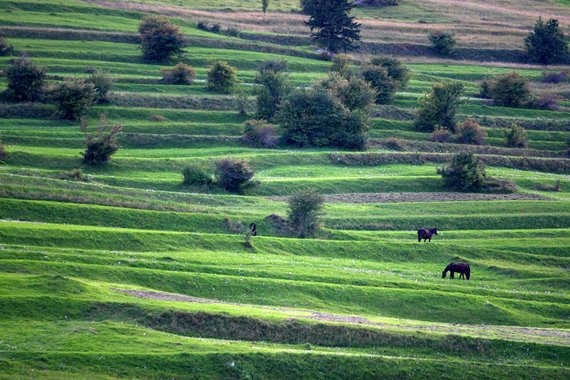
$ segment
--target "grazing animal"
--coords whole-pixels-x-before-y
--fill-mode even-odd
[[[442,273],[442,278],[445,278],[448,271],[450,272],[450,279],[454,279],[454,276],[455,272],[461,273],[460,274],[459,278],[463,277],[465,279],[469,280],[470,278],[470,268],[469,264],[462,262],[458,263],[450,263],[450,264],[446,266]]]
[[[250,232],[249,232],[251,236],[255,236],[257,235],[256,224],[257,223],[251,223],[249,227],[250,227]]]
[[[424,241],[428,240],[428,242],[431,242],[432,235],[438,235],[437,228],[432,228],[428,230],[424,229],[425,228],[420,228],[417,233],[418,233],[418,242],[421,242],[422,238]]]

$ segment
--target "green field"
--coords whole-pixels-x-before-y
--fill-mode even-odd
[[[66,77],[83,78],[95,69],[104,69],[114,80],[108,103],[91,107],[87,125],[93,131],[103,113],[110,124],[125,125],[119,137],[121,148],[104,167],[82,165],[85,137],[77,122],[58,120],[50,103],[21,104],[0,100],[0,139],[8,155],[0,163],[0,379],[432,379],[441,378],[494,379],[566,379],[570,377],[570,163],[570,98],[569,83],[542,84],[543,72],[569,70],[568,66],[543,67],[505,58],[522,55],[521,40],[538,16],[558,16],[565,33],[570,19],[569,2],[506,1],[492,8],[482,1],[465,2],[461,21],[456,21],[457,3],[403,0],[398,7],[357,9],[355,13],[363,25],[363,48],[351,56],[355,65],[367,60],[369,54],[395,52],[411,71],[411,80],[390,105],[372,108],[367,151],[281,146],[272,149],[252,148],[242,143],[243,123],[255,114],[255,78],[259,65],[266,60],[286,59],[292,85],[304,87],[327,76],[331,63],[321,59],[309,42],[297,0],[271,2],[264,22],[258,1],[192,1],[0,0],[0,32],[14,47],[13,55],[0,57],[0,92],[8,87],[5,72],[14,58],[24,53],[47,70],[48,85],[58,84]],[[440,80],[462,81],[468,99],[460,106],[458,118],[475,117],[487,133],[486,146],[431,142],[429,134],[415,131],[413,124],[419,100]],[[190,86],[164,84],[160,70],[171,65],[142,63],[136,32],[142,16],[161,13],[177,24],[187,39],[186,60],[196,71],[196,82]],[[518,188],[513,194],[449,193],[437,171],[456,152],[468,150],[484,161],[488,176],[512,181]],[[478,97],[481,80],[514,71],[528,79],[533,91],[556,94],[560,106],[554,110],[497,107]],[[183,186],[182,169],[196,163],[213,172],[217,161],[227,157],[245,159],[255,171],[257,186],[238,196],[215,188]],[[325,197],[321,229],[315,238],[291,238],[278,224],[287,217],[289,196],[310,187]],[[208,66],[221,58],[236,67],[249,115],[239,115],[236,96],[215,94],[206,88]],[[448,26],[459,36],[460,48],[456,58],[442,58],[425,52],[427,29]],[[523,125],[530,140],[527,148],[506,148],[504,131],[513,122]],[[442,278],[442,271],[451,261],[467,261],[471,267],[471,280]],[[208,32],[196,27],[201,20],[239,29],[238,37]],[[418,243],[416,231],[421,227],[437,227],[440,233],[429,242]],[[247,225],[255,221],[259,235],[247,238]],[[76,169],[81,169],[82,180],[72,179]]]

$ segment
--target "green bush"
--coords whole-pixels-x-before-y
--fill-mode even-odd
[[[86,114],[97,98],[97,92],[94,84],[82,79],[67,79],[63,82],[56,86],[51,95],[57,106],[59,115],[62,119],[71,120],[78,120]]]
[[[162,81],[167,84],[186,85],[190,85],[194,82],[196,75],[195,69],[190,66],[183,63],[178,63],[177,65],[171,68],[161,68],[160,72],[162,76]]]
[[[444,55],[450,55],[453,51],[455,47],[456,43],[455,34],[452,32],[440,30],[430,31],[428,35],[428,38],[431,44],[432,48],[437,54]]]
[[[548,64],[567,61],[568,53],[568,47],[563,33],[558,24],[558,20],[554,19],[550,19],[545,23],[540,16],[534,26],[534,30],[525,37],[524,43],[530,60],[543,64]]]
[[[210,68],[207,74],[207,88],[212,91],[219,93],[228,94],[232,93],[239,82],[237,76],[235,68],[225,61],[216,61]]]
[[[522,77],[516,72],[512,72],[506,74],[500,75],[488,81],[489,91],[489,95],[495,105],[510,107],[523,107],[531,98],[531,93],[528,80]]]
[[[37,66],[27,57],[22,57],[22,58],[14,60],[6,72],[8,83],[8,88],[6,92],[7,97],[15,101],[22,102],[31,102],[40,100],[44,94],[44,85],[46,70],[45,68]]]
[[[245,144],[253,147],[266,148],[273,148],[277,146],[279,142],[279,137],[275,127],[262,119],[251,119],[244,122],[243,140]]]
[[[5,147],[1,139],[0,140],[0,161],[4,160],[6,158],[7,154]]]
[[[437,169],[438,174],[442,176],[445,186],[449,189],[455,191],[476,191],[480,190],[485,182],[486,175],[484,165],[480,163],[476,157],[470,153],[463,152],[453,155],[448,165]]]
[[[356,149],[364,149],[367,139],[367,133],[369,128],[366,122],[365,115],[359,112],[351,112],[329,91],[316,88],[307,90],[296,90],[285,98],[277,115],[277,119],[283,132],[283,138],[285,142],[305,147],[317,147],[332,146]]]
[[[528,140],[525,129],[514,122],[510,127],[505,130],[505,136],[506,140],[505,144],[507,147],[524,148],[528,147]]]
[[[182,173],[183,179],[182,184],[185,185],[203,187],[210,187],[214,183],[212,175],[202,166],[196,165],[190,165],[183,168]]]
[[[86,149],[83,155],[83,163],[87,165],[94,166],[105,164],[109,161],[111,157],[120,147],[117,141],[117,136],[123,130],[123,125],[117,124],[108,128],[105,115],[101,115],[96,135],[88,133],[87,132],[85,137]],[[82,121],[81,130],[86,132],[87,128],[86,122]]]
[[[315,189],[307,189],[296,193],[291,196],[288,201],[288,205],[289,209],[288,214],[288,224],[292,234],[297,237],[302,238],[314,236],[322,226],[321,220],[322,216],[322,212],[324,205],[324,199]]]
[[[349,56],[345,54],[337,54],[333,57],[332,64],[329,71],[332,73],[337,73],[343,77],[348,77],[351,73],[350,63],[351,61]]]
[[[255,80],[256,87],[255,87],[257,111],[256,116],[260,119],[272,120],[277,112],[279,106],[284,97],[288,94],[291,89],[287,74],[287,62],[283,60],[265,61],[259,68]]]
[[[420,101],[420,107],[417,118],[414,124],[416,130],[422,132],[432,132],[440,127],[446,128],[453,132],[455,131],[455,119],[458,108],[462,101],[462,96],[464,89],[464,84],[457,82],[437,82],[432,85],[432,90],[430,94],[426,94]]]
[[[256,185],[252,180],[255,173],[250,167],[246,160],[238,160],[230,158],[226,158],[216,162],[216,183],[221,187],[227,191],[240,194],[244,192],[247,189]]]
[[[144,61],[155,62],[163,62],[168,61],[174,55],[183,55],[184,40],[183,35],[179,32],[179,28],[171,23],[165,18],[161,16],[148,16],[143,18],[139,26],[139,32],[141,43],[140,47],[142,51],[142,57]]]
[[[364,65],[360,71],[360,76],[365,80],[370,83],[372,88],[377,92],[376,101],[377,104],[386,104],[393,101],[397,91],[405,87],[409,79],[409,70],[398,60],[394,58],[384,57],[373,57],[368,64]]]
[[[93,84],[96,92],[95,102],[100,103],[104,103],[108,101],[107,96],[108,93],[112,87],[113,83],[113,79],[108,72],[103,71],[99,70],[94,70],[89,77],[86,78],[86,82]]]
[[[14,46],[9,43],[8,42],[4,36],[0,35],[0,56],[7,56],[12,54],[14,50]]]
[[[461,125],[457,126],[456,131],[457,136],[456,137],[458,143],[465,144],[484,145],[486,142],[487,133],[474,118],[468,118],[461,123]]]

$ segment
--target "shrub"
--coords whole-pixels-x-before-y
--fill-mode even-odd
[[[505,136],[506,140],[505,144],[507,147],[522,148],[526,148],[528,145],[528,140],[525,129],[514,122],[510,127],[505,130]]]
[[[451,138],[451,132],[446,128],[436,128],[432,133],[430,139],[432,142],[445,143],[449,142]]]
[[[486,176],[484,165],[480,163],[476,157],[470,153],[462,152],[452,156],[450,163],[446,167],[438,168],[437,172],[442,176],[445,185],[448,189],[456,191],[473,191],[480,190],[484,183]]]
[[[238,160],[230,158],[226,158],[216,162],[216,183],[221,187],[227,191],[241,194],[247,189],[255,185],[252,179],[255,173],[250,167],[247,161],[243,160]]]
[[[343,54],[336,54],[333,58],[331,67],[330,68],[330,72],[335,72],[344,77],[348,77],[351,73],[350,64],[350,56]]]
[[[490,99],[492,98],[491,89],[492,85],[492,81],[489,79],[485,79],[481,82],[481,86],[479,96],[484,99]]]
[[[183,168],[182,173],[183,178],[182,185],[196,186],[203,187],[203,186],[210,187],[214,182],[211,174],[209,174],[205,168],[201,166],[195,165],[190,165]]]
[[[393,101],[396,91],[405,87],[409,79],[409,70],[397,59],[386,57],[374,57],[361,69],[360,74],[363,79],[370,83],[373,89],[377,92],[376,101],[377,104],[385,104]]]
[[[290,94],[283,100],[282,105],[277,115],[277,119],[283,132],[283,141],[301,146],[315,147],[332,146],[356,149],[363,149],[367,139],[368,126],[364,115],[358,112],[350,112],[331,92],[316,88],[307,90],[297,90]]]
[[[512,72],[506,74],[500,75],[490,81],[489,82],[490,97],[493,99],[493,103],[500,106],[513,107],[522,107],[531,97],[531,95],[528,80],[522,77],[516,72]]]
[[[464,120],[462,124],[457,127],[457,142],[460,143],[465,144],[484,145],[486,142],[487,133],[474,118],[469,118]]]
[[[481,187],[481,191],[488,193],[497,193],[506,194],[515,192],[518,188],[515,182],[511,180],[507,179],[486,178],[482,186]]]
[[[553,110],[558,110],[560,107],[558,102],[559,98],[558,94],[548,93],[544,93],[539,96],[534,98],[530,104],[531,107],[536,109]]]
[[[300,238],[311,237],[315,235],[322,226],[321,221],[322,211],[324,204],[324,199],[315,189],[308,189],[296,193],[291,196],[288,201],[289,212],[288,213],[288,225],[293,235]]]
[[[356,111],[361,110],[366,111],[374,104],[376,97],[376,91],[372,88],[371,84],[360,77],[353,75],[346,78],[335,72],[331,72],[327,78],[316,83],[315,87],[330,92],[335,98],[339,99],[341,103],[351,111]]]
[[[4,160],[6,158],[7,154],[5,147],[1,139],[0,140],[0,161]]]
[[[37,101],[42,98],[44,89],[44,81],[46,72],[45,68],[36,65],[27,57],[22,57],[22,58],[14,60],[6,72],[8,83],[8,88],[6,92],[8,98],[18,102]]]
[[[555,84],[562,83],[568,81],[569,76],[569,72],[568,70],[565,70],[561,71],[555,72],[551,72],[543,71],[543,73],[542,71],[541,82],[546,83]]]
[[[457,82],[437,82],[432,85],[432,90],[430,94],[426,94],[420,102],[420,107],[417,118],[414,124],[416,130],[422,132],[432,132],[439,127],[446,128],[453,132],[455,128],[455,119],[457,110],[462,101],[461,97],[464,89],[464,84]]]
[[[118,145],[117,138],[118,134],[122,131],[124,125],[117,124],[112,127],[107,126],[105,115],[101,114],[96,136],[86,132],[85,140],[86,144],[86,149],[83,155],[83,163],[87,165],[94,166],[106,164],[114,153],[119,150],[120,146]],[[87,125],[85,121],[83,121],[81,127],[82,131],[86,131]]]
[[[532,61],[544,64],[549,64],[559,62],[563,62],[567,59],[568,51],[568,45],[556,19],[550,19],[545,23],[540,16],[534,26],[534,30],[525,37],[524,43],[529,57]]]
[[[244,130],[242,138],[245,144],[253,147],[266,148],[273,148],[277,146],[279,141],[279,137],[274,126],[261,119],[249,119],[244,124]]]
[[[385,141],[385,146],[390,149],[398,151],[402,151],[405,150],[405,143],[400,139],[394,137],[390,137]]]
[[[207,74],[207,88],[212,91],[219,93],[229,94],[233,92],[238,83],[236,69],[229,64],[228,62],[224,61],[216,61],[210,68]]]
[[[89,177],[85,174],[81,168],[76,168],[69,171],[65,171],[60,173],[57,175],[57,179],[64,180],[83,182],[87,182],[89,181]]]
[[[257,117],[261,119],[273,120],[280,104],[283,99],[291,89],[287,74],[287,62],[283,60],[264,61],[260,66],[256,75],[255,82],[258,86],[255,87],[257,111]]]
[[[142,58],[146,61],[155,62],[163,62],[168,60],[175,55],[182,55],[184,43],[183,35],[179,32],[179,28],[169,22],[166,18],[159,16],[145,16],[142,20],[139,26],[139,33],[141,41]]]
[[[428,38],[431,44],[432,48],[437,54],[444,55],[450,55],[453,51],[455,47],[456,43],[455,35],[453,32],[438,30],[430,32],[429,31]]]
[[[162,81],[167,84],[186,85],[191,85],[196,77],[196,73],[194,69],[190,66],[183,63],[178,63],[177,65],[171,68],[163,68],[160,70],[162,77]]]
[[[107,72],[98,70],[94,70],[88,78],[86,78],[86,83],[93,83],[96,93],[95,102],[100,103],[108,102],[107,95],[113,84],[113,80]]]
[[[97,92],[94,84],[82,79],[66,79],[64,82],[56,86],[52,93],[52,97],[57,105],[59,115],[62,119],[71,120],[78,120],[87,113],[97,97]]]
[[[3,35],[0,35],[0,56],[7,56],[12,54],[14,50],[14,46],[9,43],[8,42]]]

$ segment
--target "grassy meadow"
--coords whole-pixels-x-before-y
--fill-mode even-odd
[[[13,58],[25,54],[47,70],[47,83],[55,85],[67,77],[82,78],[95,69],[105,70],[114,80],[107,103],[91,107],[87,129],[94,131],[102,113],[111,125],[125,125],[119,137],[121,148],[108,164],[97,168],[81,165],[86,136],[77,122],[58,120],[52,104],[18,104],[0,100],[0,138],[8,155],[0,162],[0,379],[422,379],[445,378],[488,379],[566,379],[570,377],[570,163],[570,82],[543,83],[543,73],[569,70],[568,66],[540,66],[524,62],[524,38],[539,16],[557,18],[564,33],[570,23],[570,2],[402,0],[399,7],[355,9],[362,26],[362,48],[351,55],[356,65],[374,55],[396,55],[411,71],[411,80],[390,105],[372,107],[367,151],[350,151],[328,148],[252,148],[242,143],[243,123],[255,114],[254,80],[259,64],[270,59],[286,59],[292,84],[303,87],[327,76],[331,65],[314,51],[297,0],[271,1],[264,20],[259,1],[173,0],[0,0],[0,32],[14,48],[13,55],[0,57],[0,92],[8,88],[5,72]],[[474,116],[487,132],[487,145],[437,143],[413,128],[418,102],[437,80],[464,82],[467,101],[460,106],[458,120]],[[187,39],[186,56],[198,77],[190,87],[162,83],[160,70],[171,65],[142,63],[136,32],[142,16],[161,13],[178,26]],[[459,151],[472,151],[485,163],[488,176],[514,181],[518,189],[512,194],[456,193],[447,191],[437,170]],[[555,110],[496,107],[478,96],[482,80],[514,70],[529,80],[533,93],[557,95],[559,107]],[[245,159],[255,171],[257,186],[238,196],[216,188],[183,186],[182,168],[195,163],[214,171],[215,162],[226,157]],[[278,224],[287,217],[289,196],[310,187],[324,196],[323,227],[315,238],[292,238]],[[236,95],[219,95],[206,89],[207,68],[221,58],[236,67],[241,89],[247,97],[247,115],[239,115]],[[430,53],[427,33],[437,29],[452,30],[459,39],[456,55],[444,58]],[[524,126],[530,141],[527,148],[505,147],[505,128],[514,122]],[[467,261],[471,267],[471,280],[442,278],[442,271],[451,261]],[[239,30],[237,37],[201,30],[196,26],[203,21]],[[419,227],[437,227],[440,233],[428,243],[416,241]],[[259,235],[246,238],[247,225],[255,221]]]

